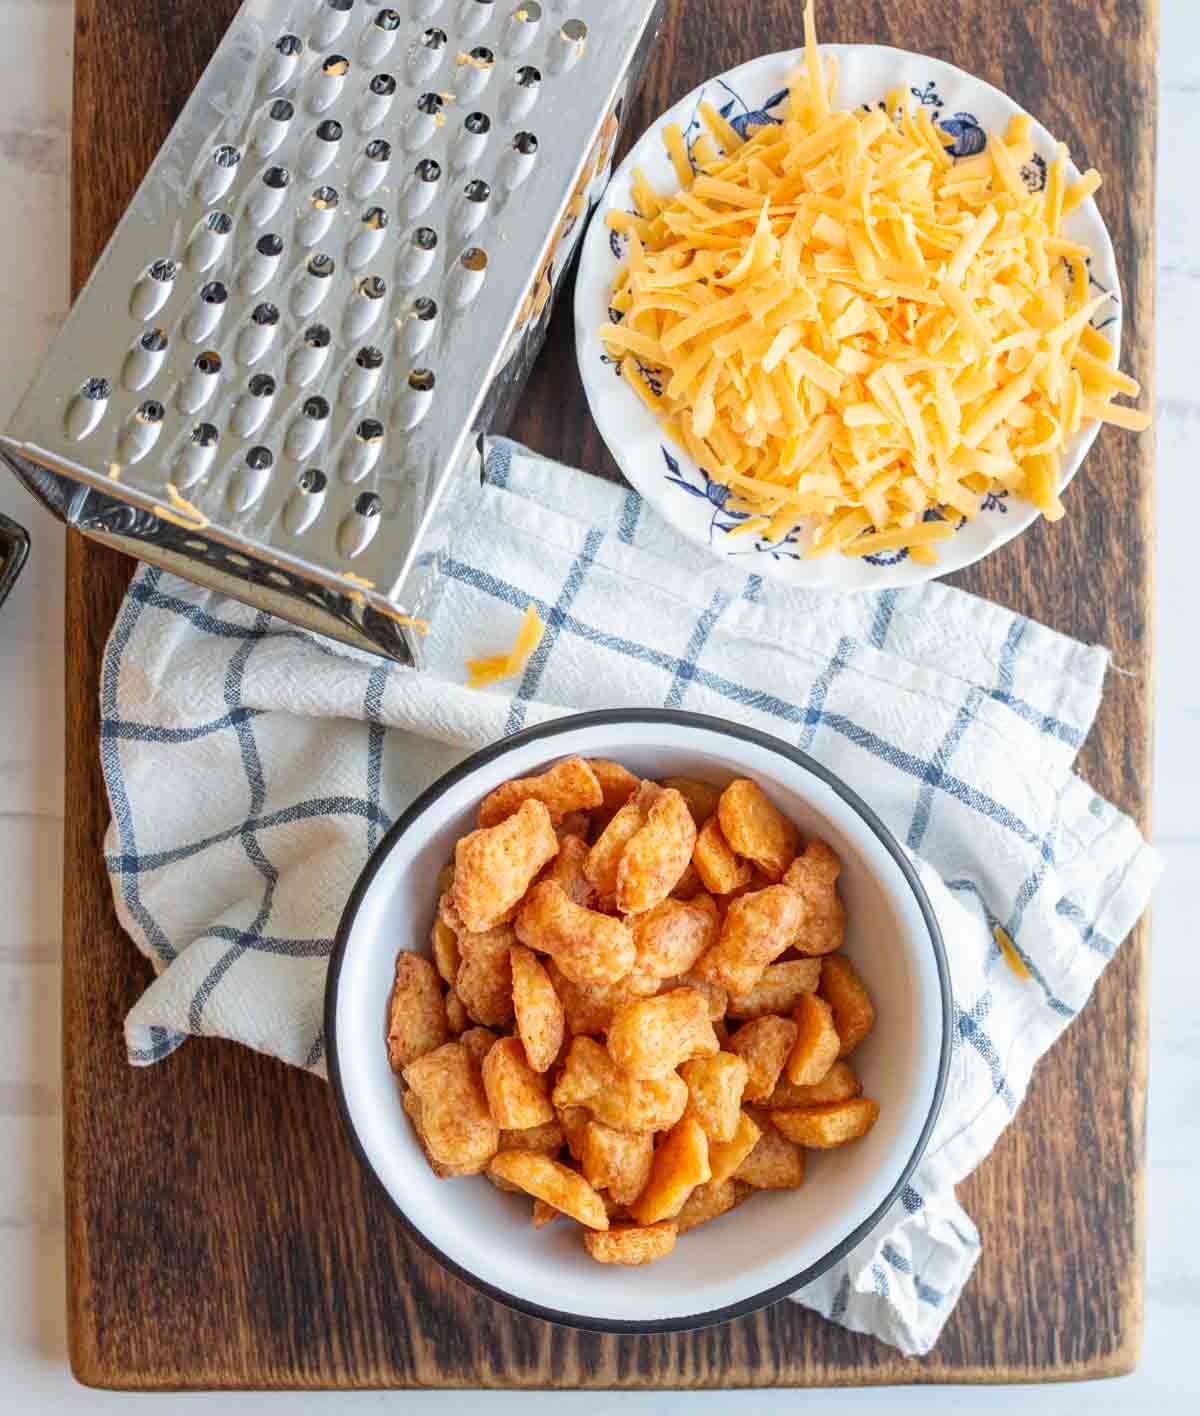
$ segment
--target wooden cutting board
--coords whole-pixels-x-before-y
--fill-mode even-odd
[[[99,657],[133,563],[70,534],[67,596],[67,808],[64,946],[64,1058],[68,1290],[72,1368],[83,1383],[124,1388],[449,1386],[698,1387],[1033,1380],[1096,1377],[1128,1371],[1138,1358],[1142,1319],[1147,923],[1122,947],[1087,1008],[1036,1072],[1025,1107],[960,1196],[982,1231],[983,1257],[933,1356],[915,1362],[784,1302],[759,1315],[694,1335],[620,1339],[572,1332],[512,1314],[447,1276],[405,1239],[345,1145],[326,1084],[227,1043],[191,1042],[155,1069],[132,1071],[123,1060],[121,1019],[149,979],[149,968],[117,927],[100,853],[107,812],[98,762]],[[1107,177],[1100,201],[1118,252],[1126,302],[1125,367],[1152,387],[1157,0],[1061,0],[1018,6],[987,0],[824,0],[820,26],[827,41],[888,43],[948,59],[1006,90]],[[1094,787],[1149,828],[1154,441],[1105,429],[1057,527],[1040,524],[955,582],[1087,641],[1111,645],[1118,667],[1079,765]],[[72,280],[79,289],[234,11],[237,0],[77,0]],[[634,134],[706,75],[799,41],[800,0],[676,0],[631,123]],[[575,367],[568,290],[513,432],[538,450],[613,475],[615,471],[589,419]]]

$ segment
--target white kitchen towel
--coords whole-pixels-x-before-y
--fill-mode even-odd
[[[1021,1103],[1034,1064],[1085,1003],[1097,977],[1144,907],[1161,866],[1132,821],[1097,796],[1071,769],[1099,702],[1109,655],[937,582],[900,592],[840,598],[786,588],[755,573],[754,558],[720,561],[682,542],[635,494],[501,442],[492,447],[482,510],[445,563],[446,583],[421,673],[337,645],[153,568],[138,572],[109,641],[102,676],[102,757],[113,817],[105,848],[120,920],[158,973],[125,1024],[130,1062],[149,1065],[195,1034],[232,1039],[322,1073],[322,998],[328,953],[344,902],[369,853],[407,802],[466,754],[525,726],[576,710],[651,705],[679,707],[747,722],[812,754],[864,796],[915,857],[945,934],[955,992],[953,1064],[942,1112],[927,1153],[892,1213],[849,1257],[796,1296],[808,1307],[915,1354],[931,1348],[977,1259],[980,1240],[953,1187],[982,1161]],[[506,650],[530,601],[548,628],[520,679],[483,692],[466,689],[464,659]],[[996,925],[1012,939],[1020,967],[997,947]]]

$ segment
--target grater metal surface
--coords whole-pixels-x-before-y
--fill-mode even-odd
[[[621,122],[662,15],[659,0],[246,0],[129,207],[0,445],[0,453],[31,490],[69,524],[140,557],[360,647],[419,664],[420,640],[403,621],[435,613],[441,556],[477,501],[484,434],[504,425],[541,344],[554,293],[608,175]]]

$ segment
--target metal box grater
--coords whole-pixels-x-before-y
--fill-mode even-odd
[[[440,554],[477,503],[483,436],[507,420],[542,340],[554,293],[609,173],[618,131],[662,15],[660,0],[246,0],[129,207],[0,445],[8,465],[59,516],[85,533],[305,626],[402,661],[420,663],[420,639],[403,621],[434,614]]]

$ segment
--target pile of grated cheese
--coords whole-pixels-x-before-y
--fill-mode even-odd
[[[1139,384],[1113,367],[1113,348],[1090,322],[1110,296],[1088,288],[1087,248],[1062,236],[1062,221],[1101,185],[1094,170],[1068,186],[1066,148],[1060,144],[1042,193],[1029,193],[1020,172],[1033,156],[1030,118],[1020,114],[978,154],[956,161],[946,150],[954,141],[903,88],[889,95],[884,109],[836,111],[836,61],[819,59],[811,0],[805,10],[805,63],[792,78],[783,123],[755,128],[745,140],[708,104],[699,107],[705,129],[688,150],[678,124],[663,132],[681,190],[662,196],[635,168],[634,213],[611,211],[607,224],[629,238],[628,259],[611,288],[614,321],[599,332],[622,375],[661,421],[666,432],[710,477],[732,489],[729,507],[749,514],[734,532],[777,541],[803,525],[812,529],[811,557],[837,550],[853,556],[906,547],[917,562],[929,563],[961,518],[974,518],[987,494],[1005,489],[1028,499],[1051,521],[1064,515],[1058,492],[1062,453],[1087,419],[1142,431],[1150,416],[1114,399],[1139,394]]]

